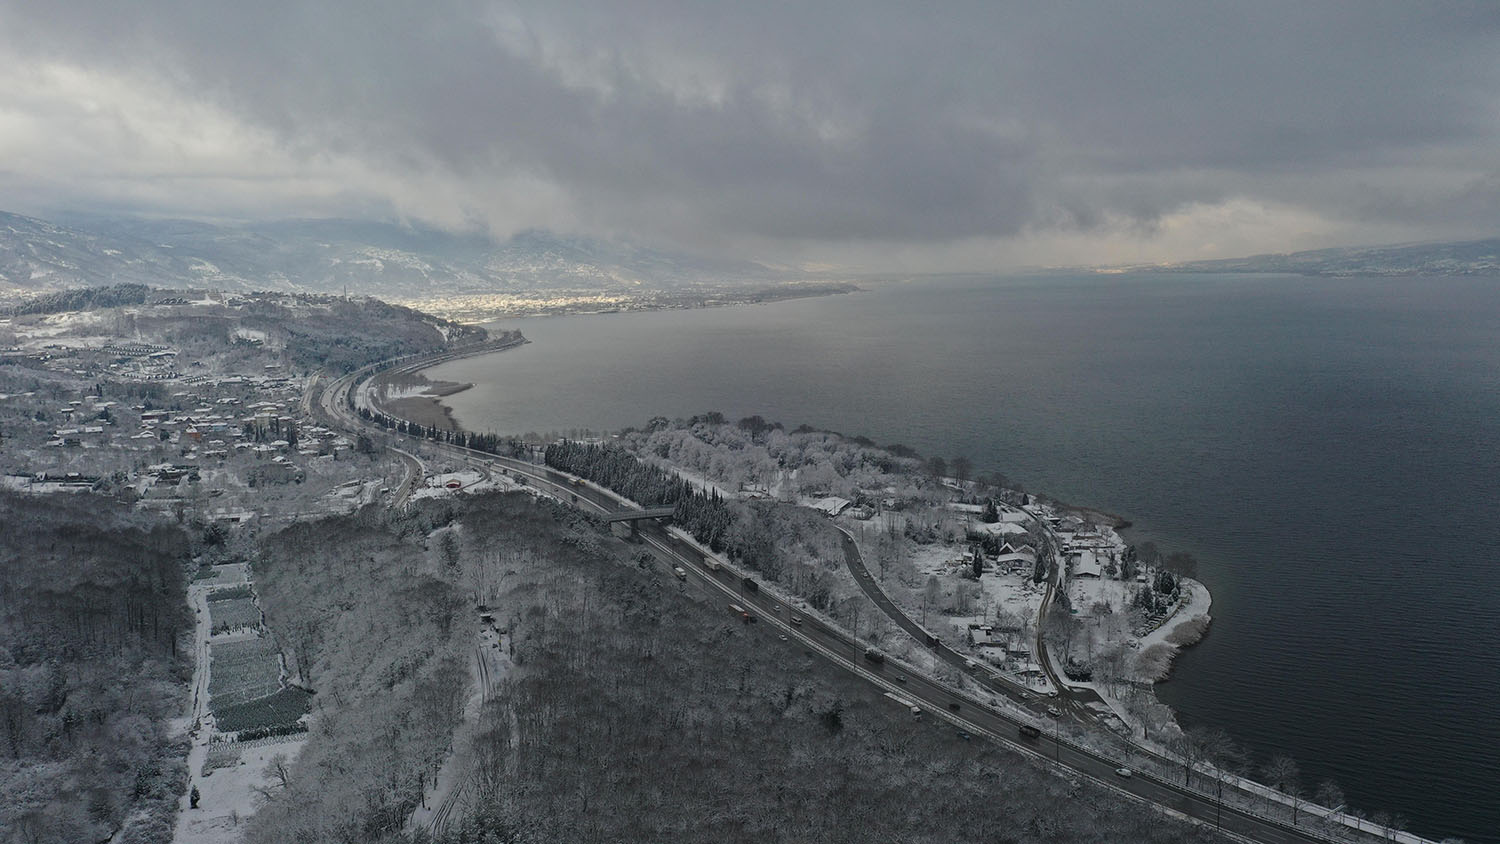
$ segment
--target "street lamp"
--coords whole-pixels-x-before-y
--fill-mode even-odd
[[[1052,714],[1054,722],[1054,760],[1060,767],[1060,713]]]

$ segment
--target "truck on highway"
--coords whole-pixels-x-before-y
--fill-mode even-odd
[[[679,566],[675,566],[672,571],[676,577],[681,580],[686,580],[687,576],[686,570]]]
[[[876,665],[883,665],[885,661],[885,655],[875,648],[869,648],[863,653],[866,660]]]
[[[743,623],[750,623],[754,621],[754,617],[744,608],[737,604],[730,604],[729,608],[733,611],[739,614]]]
[[[708,570],[716,572],[721,570],[722,566],[714,557],[705,556],[703,560],[703,564]]]
[[[1040,737],[1040,730],[1035,726],[1026,723],[1018,724],[1018,732],[1021,737],[1033,739]]]
[[[753,593],[758,592],[759,588],[758,583],[752,578],[747,576],[742,579],[742,585],[745,591]]]

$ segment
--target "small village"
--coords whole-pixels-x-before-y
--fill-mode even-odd
[[[819,513],[854,539],[879,589],[924,630],[993,672],[1043,695],[1058,694],[1057,683],[1094,689],[1109,706],[1098,714],[1125,730],[1139,730],[1141,710],[1158,711],[1148,687],[1166,677],[1176,652],[1200,638],[1209,624],[1209,591],[1191,577],[1190,554],[1161,555],[1151,542],[1135,548],[1115,529],[1118,519],[1023,492],[995,479],[970,478],[966,460],[954,459],[958,474],[943,459],[922,459],[901,445],[880,449],[866,439],[806,428],[789,431],[755,416],[734,423],[712,412],[683,421],[652,420],[645,430],[624,432],[611,440],[699,487],[763,508],[793,505]],[[860,594],[853,577],[826,579],[817,560],[808,560],[809,573],[789,576],[795,591],[846,626],[861,628],[861,616],[844,604]],[[894,627],[866,621],[870,643],[924,671],[943,672],[916,640]],[[1038,649],[1045,648],[1055,675],[1047,674]]]
[[[302,404],[312,369],[300,364],[275,322],[255,311],[269,307],[264,300],[218,293],[159,294],[136,306],[0,318],[0,443],[4,444],[0,484],[17,491],[40,493],[87,490],[120,496],[140,507],[213,522],[238,523],[260,518],[285,519],[349,511],[372,500],[400,474],[394,461],[372,461],[373,447],[357,455],[358,443],[317,423]],[[292,297],[267,296],[276,307],[316,309]]]
[[[254,560],[241,554],[243,538],[309,518],[349,512],[390,496],[405,468],[369,443],[361,444],[319,424],[304,404],[310,372],[291,360],[273,325],[247,329],[237,316],[247,300],[222,294],[156,295],[145,305],[0,319],[0,487],[27,496],[99,493],[173,521],[202,536],[203,549],[187,590],[195,621],[191,711],[173,728],[189,737],[190,794],[177,815],[176,841],[209,844],[240,840],[241,828],[294,761],[305,740],[312,700],[304,678],[306,669],[266,627],[255,584]],[[448,491],[452,477],[433,478],[432,489]],[[190,330],[206,321],[216,325],[211,333]]]

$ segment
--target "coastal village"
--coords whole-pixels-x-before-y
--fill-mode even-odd
[[[733,422],[714,413],[687,420],[657,420],[608,440],[704,489],[754,508],[772,521],[783,506],[815,511],[853,538],[881,591],[924,630],[970,658],[974,666],[1048,696],[1058,694],[1058,683],[1098,693],[1094,716],[1125,734],[1145,735],[1162,714],[1149,685],[1167,677],[1174,654],[1202,637],[1210,624],[1208,590],[1186,573],[1193,566],[1189,554],[1161,556],[1149,542],[1141,553],[1121,536],[1115,518],[1041,498],[990,479],[954,476],[944,461],[922,460],[901,445],[881,449],[865,439],[802,427],[791,432],[757,417]],[[837,570],[830,581],[818,560],[807,560],[808,571],[781,575],[791,597],[861,633],[872,645],[922,671],[948,674],[919,641],[893,625],[869,621],[845,603],[860,596],[855,578]],[[1044,670],[1043,648],[1055,675]]]
[[[399,465],[373,458],[373,449],[319,424],[302,403],[313,371],[289,353],[287,339],[247,310],[248,297],[199,293],[192,296],[158,294],[141,305],[0,319],[0,438],[4,444],[3,485],[21,492],[88,490],[126,497],[142,507],[230,524],[259,519],[286,519],[349,511],[369,502],[399,474]],[[311,312],[327,306],[285,296],[277,305]]]

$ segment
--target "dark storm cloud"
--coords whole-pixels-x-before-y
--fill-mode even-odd
[[[1343,221],[1378,220],[1421,227],[1460,219],[1472,227],[1496,225],[1500,10],[1490,3],[1105,3],[1075,4],[683,3],[212,3],[145,0],[123,5],[0,3],[0,44],[16,60],[73,64],[97,73],[165,81],[179,97],[206,101],[273,137],[286,154],[304,160],[337,155],[389,177],[341,189],[385,198],[398,208],[418,202],[423,177],[442,176],[460,213],[504,227],[527,224],[528,184],[550,196],[545,222],[693,241],[931,242],[1132,225],[1148,232],[1160,216],[1190,205],[1247,198]]]

